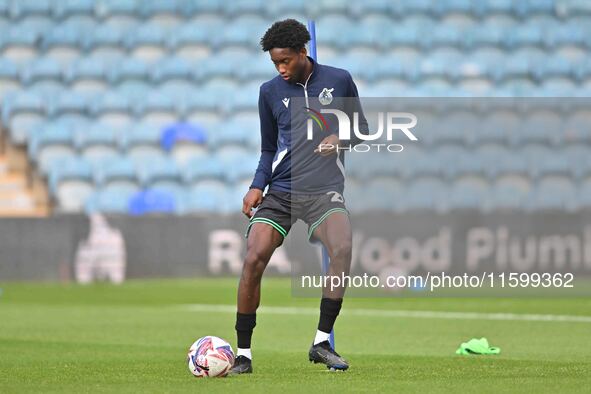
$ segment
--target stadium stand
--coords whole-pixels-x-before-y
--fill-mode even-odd
[[[242,198],[257,165],[259,144],[257,101],[259,84],[275,75],[272,63],[258,47],[258,40],[273,20],[290,16],[305,20],[306,14],[317,18],[320,62],[348,69],[355,78],[362,96],[430,97],[435,96],[488,97],[525,96],[552,97],[588,97],[591,89],[591,5],[577,0],[501,1],[366,0],[352,4],[333,0],[277,2],[248,0],[227,4],[217,0],[150,1],[128,0],[0,0],[0,104],[5,153],[0,157],[1,183],[15,183],[6,170],[9,155],[21,155],[29,175],[46,183],[53,211],[160,212],[197,213],[215,210],[226,214],[240,211]],[[514,108],[500,106],[495,111],[452,114],[451,122],[464,127],[443,126],[438,133],[424,134],[419,148],[411,149],[405,157],[378,164],[357,162],[353,156],[347,165],[352,187],[346,194],[354,201],[365,189],[380,196],[379,189],[401,202],[374,201],[373,208],[400,211],[419,209],[447,210],[454,209],[590,209],[591,150],[590,115],[587,107],[571,113],[562,108],[551,108],[527,121],[521,133],[507,133],[517,118]],[[0,204],[1,212],[20,206],[45,214],[47,199],[30,191],[30,182]],[[166,195],[163,205],[152,204],[158,196]],[[549,124],[564,132],[550,132]]]

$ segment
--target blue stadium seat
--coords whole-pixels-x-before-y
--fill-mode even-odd
[[[588,181],[581,184],[577,190],[577,194],[578,198],[577,205],[579,208],[588,210],[591,209],[591,182]]]
[[[118,94],[107,92],[106,94],[102,95],[94,102],[93,101],[92,110],[93,114],[96,116],[107,113],[130,113],[130,103],[128,99],[124,96]]]
[[[104,18],[115,15],[136,15],[141,0],[98,0],[96,6],[96,12],[99,17]]]
[[[154,125],[142,124],[138,124],[128,130],[122,138],[121,144],[127,151],[131,158],[136,155],[143,156],[145,152],[146,154],[156,153],[162,154],[160,143],[162,133],[160,128]]]
[[[217,155],[225,170],[226,179],[230,182],[236,182],[246,178],[252,177],[257,167],[259,159],[259,155],[245,152],[241,149],[235,149],[232,147],[220,149]]]
[[[534,65],[533,71],[534,77],[539,81],[543,81],[549,78],[559,77],[564,78],[570,78],[573,74],[573,66],[570,61],[563,57],[552,56],[542,63]]]
[[[126,36],[125,41],[126,46],[131,49],[141,46],[152,46],[165,48],[167,33],[160,25],[152,23],[153,24],[146,24],[142,25],[138,28],[133,30],[130,34]]]
[[[2,123],[8,128],[12,142],[20,145],[26,142],[31,133],[37,126],[46,122],[46,111],[45,104],[39,96],[26,93],[21,93],[13,96],[6,100],[6,104],[2,108]]]
[[[53,59],[47,58],[38,58],[24,69],[21,78],[23,84],[28,85],[40,80],[52,80],[60,82],[62,79],[62,68],[60,64]]]
[[[90,50],[102,47],[115,47],[122,51],[123,49],[123,39],[126,35],[126,31],[121,29],[115,28],[111,26],[99,26],[94,29],[84,36],[83,46],[85,50]]]
[[[532,145],[527,145],[522,148],[522,155],[527,161],[531,177],[536,178],[551,175],[569,176],[570,171],[568,167],[568,162],[565,157],[560,157],[552,148],[537,144],[530,144]]]
[[[127,214],[129,209],[129,201],[132,196],[139,192],[139,189],[117,188],[108,188],[108,189],[96,191],[86,200],[85,207],[85,211],[88,213],[102,212],[103,213]]]
[[[518,132],[512,135],[512,140],[514,145],[521,145],[529,143],[539,143],[549,145],[557,145],[561,142],[561,131],[563,128],[563,120],[559,114],[550,110],[534,111],[526,118],[524,119]]]
[[[363,202],[369,206],[369,210],[377,210],[398,211],[402,209],[400,199],[402,195],[402,185],[398,182],[390,178],[375,178],[365,184],[363,196],[357,196],[354,198],[363,198]]]
[[[498,210],[523,210],[525,207],[529,196],[530,190],[527,184],[509,179],[510,180],[501,180],[492,188],[490,201],[491,205],[491,209]]]
[[[442,15],[453,14],[462,14],[468,16],[472,16],[473,13],[475,13],[474,2],[469,0],[447,0],[442,2],[435,2],[435,10],[436,14]]]
[[[4,97],[9,93],[19,89],[20,87],[20,82],[18,78],[18,70],[17,66],[13,62],[8,59],[0,59],[0,101]]]
[[[76,147],[82,154],[86,160],[94,164],[101,164],[119,155],[118,142],[118,136],[115,130],[105,125],[95,124],[76,133],[74,142]]]
[[[12,19],[17,19],[22,18],[26,16],[37,15],[47,15],[51,14],[51,0],[19,0],[11,2],[10,15]]]
[[[43,174],[47,173],[53,167],[54,163],[58,162],[65,157],[71,157],[75,155],[74,140],[74,135],[71,129],[65,125],[61,124],[49,124],[42,127],[30,136],[30,142],[28,146],[28,154],[30,159],[37,163],[39,168]]]
[[[481,17],[487,16],[495,14],[501,14],[510,15],[513,13],[514,7],[513,8],[514,2],[511,0],[484,0],[486,1],[475,2],[475,14]]]
[[[175,29],[170,32],[170,36],[168,40],[169,46],[177,51],[186,46],[202,45],[202,46],[210,44],[210,33],[213,31],[217,31],[221,30],[222,22],[215,18],[200,21],[198,29],[192,24],[183,24],[177,29]]]
[[[61,0],[54,5],[53,13],[56,18],[60,19],[64,18],[68,18],[75,15],[86,15],[94,17],[95,7],[96,0]]]
[[[465,47],[473,49],[490,46],[500,48],[503,44],[503,42],[505,31],[504,27],[489,23],[488,24],[480,25],[468,28],[468,30],[463,37]]]
[[[71,64],[68,68],[65,74],[66,81],[72,83],[79,80],[93,80],[106,81],[107,77],[107,64],[99,59],[91,58],[81,58],[81,59]]]
[[[88,183],[91,183],[92,177],[92,166],[84,158],[78,157],[70,157],[66,158],[59,158],[54,161],[49,169],[49,187],[53,194],[55,194],[60,183],[69,180],[82,180]]]
[[[148,81],[150,76],[149,66],[145,63],[136,59],[128,58],[121,62],[118,67],[114,67],[111,72],[110,77],[111,83],[120,83],[127,80],[135,80]]]
[[[0,42],[3,48],[14,46],[23,47],[28,47],[32,49],[37,50],[36,45],[40,35],[39,32],[32,29],[27,26],[19,25],[9,27],[11,28],[3,32],[3,36],[0,38]]]
[[[398,15],[409,15],[413,14],[426,15],[431,15],[435,13],[434,2],[430,0],[426,0],[408,1],[403,1],[391,3],[391,8],[394,13]]]
[[[170,193],[160,190],[144,190],[132,195],[129,201],[129,213],[132,215],[159,214],[174,214],[177,209],[177,203],[174,195]]]
[[[76,49],[82,47],[83,43],[82,31],[76,27],[69,25],[64,25],[62,26],[57,26],[42,36],[41,46],[42,50],[47,51],[52,48],[57,47],[68,47]]]
[[[354,2],[350,4],[349,9],[350,13],[354,16],[358,17],[362,17],[375,14],[379,16],[384,15],[388,15],[391,10],[391,6],[388,2],[381,0],[366,0],[362,2]]]
[[[420,178],[413,181],[402,196],[400,204],[406,212],[411,211],[424,211],[426,210],[440,212],[445,212],[447,209],[447,201],[448,189],[444,183],[440,180],[431,178],[421,179]]]
[[[412,151],[409,150],[404,156],[404,160],[402,163],[402,170],[406,179],[412,179],[418,177],[439,177],[443,176],[443,169],[440,162],[437,157],[431,153],[428,153],[420,150]]]
[[[151,93],[142,100],[136,103],[135,108],[135,112],[137,116],[143,116],[144,120],[152,113],[166,114],[169,115],[170,121],[174,121],[176,117],[176,108],[174,100],[172,98],[159,93]]]
[[[501,145],[509,143],[512,133],[519,129],[522,122],[521,117],[511,110],[497,109],[499,110],[493,110],[491,114],[485,117],[480,128],[476,133],[476,141],[481,144],[492,143]]]
[[[585,43],[587,35],[586,31],[580,26],[568,23],[567,24],[563,24],[547,30],[544,37],[544,42],[547,47],[551,49],[556,49],[565,46],[577,46],[582,47]]]
[[[169,151],[173,150],[177,143],[186,143],[202,145],[207,143],[207,134],[205,130],[201,125],[189,123],[174,123],[163,128],[161,134],[161,145],[164,150]]]
[[[386,40],[385,41],[389,47],[407,47],[414,48],[418,47],[419,43],[419,39],[421,34],[419,27],[403,23],[395,29],[390,29],[383,32],[382,40]]]
[[[464,210],[468,209],[473,210],[478,210],[484,212],[490,210],[491,203],[490,200],[490,191],[487,183],[481,180],[468,179],[470,180],[461,180],[453,184],[451,188],[448,200],[449,208],[452,210]]]
[[[252,37],[261,37],[269,27],[267,21],[258,15],[248,15],[235,18],[232,24],[226,26],[224,30],[218,35],[213,35],[211,38],[211,42],[213,47],[219,48],[227,46],[237,46],[249,48],[258,48],[259,44],[257,40],[253,40]]]
[[[576,209],[577,203],[577,192],[573,183],[569,178],[557,177],[553,177],[542,180],[533,190],[529,199],[527,209],[537,211],[544,210],[563,211],[572,212]]]
[[[125,156],[121,156],[112,159],[95,168],[94,177],[94,182],[98,185],[104,188],[114,184],[120,185],[122,184],[130,187],[138,187],[136,168],[132,160]]]
[[[489,178],[494,178],[506,175],[526,175],[528,170],[528,164],[523,156],[500,145],[483,145],[476,151],[476,155],[483,166]]]
[[[153,82],[160,84],[169,80],[180,80],[186,83],[186,82],[192,78],[192,72],[195,66],[180,58],[170,57],[157,64],[150,75]]]
[[[524,25],[520,25],[513,29],[506,31],[504,38],[504,44],[507,48],[512,49],[529,46],[532,47],[540,47],[543,41],[544,33],[540,25],[525,24]]]
[[[187,208],[191,213],[210,213],[223,211],[223,209],[227,204],[228,192],[224,184],[214,181],[203,181],[194,185],[190,190],[188,195]]]
[[[88,101],[86,96],[79,94],[73,93],[64,93],[57,97],[54,102],[51,103],[48,109],[48,115],[51,117],[57,117],[61,116],[65,114],[84,114],[88,112]]]
[[[137,172],[139,181],[144,185],[149,186],[156,182],[165,180],[168,181],[174,181],[179,182],[181,178],[181,172],[175,161],[167,158],[165,159],[147,161],[138,166]]]
[[[419,40],[422,47],[427,49],[431,49],[435,47],[443,46],[460,47],[463,43],[463,37],[465,33],[455,26],[439,24],[430,29],[424,31]]]
[[[591,143],[591,134],[589,130],[591,123],[591,112],[586,110],[570,113],[565,117],[564,138],[565,142],[570,143]]]
[[[186,184],[190,184],[195,183],[200,180],[207,179],[219,180],[223,178],[226,171],[224,164],[216,155],[206,155],[193,158],[186,163],[183,170],[183,179]]]
[[[175,15],[180,14],[181,8],[182,0],[169,0],[165,1],[157,0],[145,0],[140,3],[139,13],[142,17],[147,18],[153,17],[155,15],[162,14]]]

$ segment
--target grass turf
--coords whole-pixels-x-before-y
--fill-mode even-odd
[[[221,379],[194,379],[188,371],[184,360],[188,346],[201,335],[215,335],[226,338],[235,346],[234,315],[229,312],[195,312],[182,306],[191,303],[232,305],[235,301],[236,279],[130,281],[120,287],[102,284],[87,286],[51,284],[3,283],[0,299],[0,392],[178,392],[190,390],[208,390],[212,392],[365,392],[369,391],[436,392],[478,391],[485,392],[588,392],[591,384],[591,322],[504,321],[370,316],[362,318],[347,314],[347,308],[591,315],[591,299],[434,299],[347,299],[336,326],[338,351],[350,361],[351,369],[346,372],[332,373],[307,361],[307,351],[314,334],[318,317],[308,315],[259,313],[253,344],[255,374]],[[318,307],[318,300],[292,298],[288,280],[270,278],[264,280],[262,304],[268,306]],[[496,356],[458,356],[453,353],[461,342],[485,335],[492,345],[501,347],[502,353]]]

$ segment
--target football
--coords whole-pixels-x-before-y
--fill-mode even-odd
[[[196,377],[225,377],[233,366],[234,360],[234,353],[230,344],[226,341],[218,337],[212,336],[206,336],[199,339],[192,344],[189,350],[187,357],[188,367],[191,373]]]

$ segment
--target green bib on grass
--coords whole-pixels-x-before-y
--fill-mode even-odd
[[[478,338],[474,338],[466,342],[461,344],[459,348],[456,350],[456,354],[467,355],[471,354],[484,355],[492,355],[500,353],[500,348],[494,347],[489,346],[488,340],[485,338],[476,339]]]

